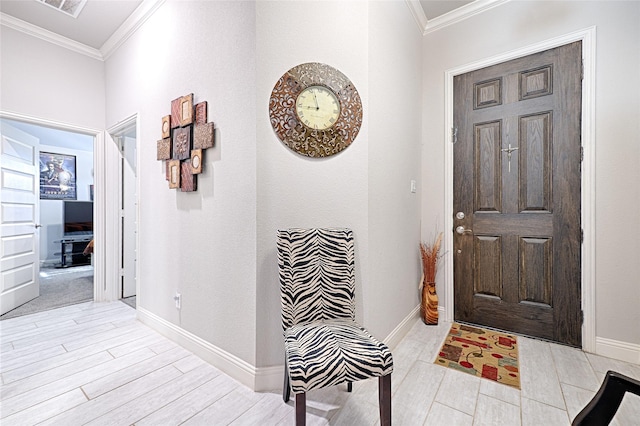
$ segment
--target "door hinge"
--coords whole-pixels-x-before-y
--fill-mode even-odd
[[[580,75],[581,81],[584,79],[584,60],[582,60],[581,63],[581,77]]]
[[[584,323],[584,312],[582,309],[580,314],[581,320],[581,325],[585,324]]]
[[[584,242],[584,231],[585,230],[581,229],[581,244],[585,243]]]
[[[584,148],[582,145],[580,148],[580,161],[583,162],[584,160]]]
[[[451,138],[452,144],[455,144],[457,141],[458,128],[456,127],[452,127],[451,130]]]

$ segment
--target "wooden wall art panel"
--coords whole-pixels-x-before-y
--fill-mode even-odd
[[[180,126],[181,118],[181,96],[180,98],[174,99],[171,103],[171,110],[170,121],[171,127],[172,129]]]
[[[205,124],[207,121],[207,116],[208,104],[206,100],[195,105],[195,124]]]
[[[191,140],[191,126],[186,127],[182,127],[174,129],[173,134],[173,159],[180,160],[185,160],[190,158]]]
[[[171,115],[167,115],[162,118],[162,137],[163,139],[170,138],[171,134]]]
[[[172,155],[172,144],[170,138],[165,138],[157,141],[157,160],[167,160],[171,159]]]
[[[200,174],[202,171],[202,149],[195,149],[191,151],[191,166],[192,174]]]
[[[180,160],[169,160],[169,189],[175,189],[180,188],[180,183],[181,171]]]
[[[197,123],[194,130],[194,149],[205,149],[210,148],[214,146],[214,123],[207,123],[199,125]]]
[[[193,94],[182,96],[180,103],[180,114],[181,118],[180,125],[185,126],[192,124],[193,120]]]
[[[180,187],[182,192],[191,192],[196,191],[197,187],[197,176],[193,174],[191,165],[191,161],[189,158],[188,160],[181,162],[181,178]]]
[[[179,189],[183,192],[193,192],[197,190],[197,175],[203,172],[205,150],[214,146],[214,122],[208,122],[208,104],[205,100],[194,105],[194,95],[192,93],[178,98],[171,101],[170,114],[162,117],[161,139],[157,141],[157,160],[165,161],[165,177],[169,184],[170,189]]]

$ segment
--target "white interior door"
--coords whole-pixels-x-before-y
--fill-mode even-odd
[[[0,142],[0,253],[0,314],[3,314],[39,296],[39,239],[37,224],[39,217],[39,183],[38,150],[39,140],[1,121]]]
[[[137,208],[136,177],[136,145],[135,130],[129,132],[123,137],[122,162],[122,267],[122,297],[128,297],[136,295],[136,272],[137,252],[136,248],[137,234],[136,236]]]

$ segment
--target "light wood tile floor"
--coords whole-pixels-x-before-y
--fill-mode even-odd
[[[293,425],[293,405],[282,403],[281,389],[255,393],[136,320],[134,310],[121,302],[105,303],[89,302],[0,322],[1,354],[0,358],[1,388],[0,421],[2,425],[203,425]],[[595,393],[609,368],[640,380],[640,366],[585,353],[579,350],[520,337],[522,391],[441,367],[432,363],[450,325],[426,326],[417,321],[393,352],[395,368],[392,379],[394,425],[567,425]],[[311,425],[376,425],[378,420],[376,379],[354,384],[354,392],[349,394],[344,386],[311,392],[307,397],[307,422]],[[637,425],[640,418],[640,397],[627,394],[613,424],[621,426]]]

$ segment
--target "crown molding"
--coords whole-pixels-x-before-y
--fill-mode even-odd
[[[59,46],[76,52],[98,60],[103,60],[102,53],[98,50],[81,43],[75,41],[39,27],[1,12],[0,13],[0,24],[18,31],[32,36]]]
[[[475,15],[481,13],[505,3],[509,2],[511,0],[475,0],[473,2],[440,16],[430,20],[428,20],[426,26],[423,27],[423,36],[430,33],[462,21]]]
[[[405,0],[405,2],[409,8],[410,11],[420,30],[423,34],[428,23],[427,18],[421,5],[418,0]]]
[[[167,0],[144,0],[140,6],[136,9],[103,45],[100,50],[103,60],[107,59],[127,40],[135,33],[140,26],[156,12],[158,8],[164,4]]]
[[[104,61],[120,47],[148,18],[152,16],[159,7],[167,1],[165,0],[144,0],[136,10],[125,21],[103,45],[99,50],[88,46],[29,23],[4,13],[0,12],[0,24],[21,32],[41,39],[73,51],[101,61]]]

